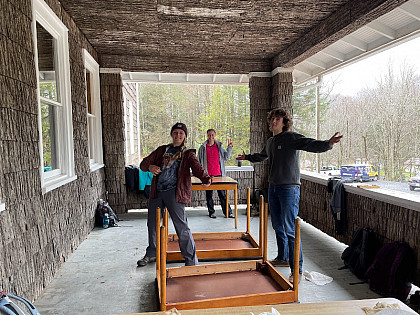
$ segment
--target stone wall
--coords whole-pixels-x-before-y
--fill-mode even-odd
[[[32,20],[32,6],[30,0],[15,1],[9,0],[0,0],[0,143],[0,169],[1,203],[5,203],[5,210],[0,213],[0,288],[32,299],[36,298],[53,278],[61,265],[85,238],[94,226],[94,216],[97,200],[104,197],[105,193],[103,168],[91,173],[89,164],[84,71],[82,49],[86,48],[95,59],[96,53],[58,2],[53,0],[47,2],[69,30],[69,49],[71,76],[71,90],[76,180],[43,195],[41,190],[38,118],[37,87],[31,24]]]
[[[302,178],[300,208],[299,215],[302,219],[345,244],[349,244],[352,238],[353,233],[360,227],[366,227],[375,231],[385,243],[397,241],[405,241],[416,251],[419,262],[420,260],[420,208],[418,205],[413,207],[407,207],[388,201],[381,200],[380,195],[378,197],[363,195],[362,192],[357,193],[356,188],[346,187],[347,219],[347,230],[341,235],[336,234],[334,220],[330,208],[330,202],[332,194],[327,192],[327,181],[321,182],[306,177]],[[420,264],[418,264],[417,279],[417,284],[420,284]]]

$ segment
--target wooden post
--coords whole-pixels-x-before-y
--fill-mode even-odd
[[[246,232],[249,236],[250,232],[250,188],[248,188],[247,191],[247,227]]]
[[[168,230],[168,211],[166,207],[165,206],[164,212],[164,216],[163,214],[164,219],[164,223]]]
[[[165,311],[166,309],[166,258],[167,244],[167,240],[166,242],[163,240],[167,239],[166,231],[166,227],[162,226],[160,229],[160,236],[162,243],[160,247],[161,249],[161,253],[160,257],[161,261],[160,263],[161,267],[160,273],[161,283],[161,291],[160,298],[161,296],[160,305],[161,311]]]
[[[300,247],[300,219],[296,217],[295,226],[295,235],[294,252],[294,256],[293,277],[293,288],[295,296],[295,301],[298,301],[298,294],[299,274],[299,267]]]
[[[237,229],[237,216],[238,218],[237,213],[237,184],[234,191],[234,206],[235,212],[234,210],[235,214],[235,229]]]
[[[261,194],[259,202],[259,217],[260,221],[259,228],[259,243],[261,251],[261,255],[262,255],[263,247],[263,212],[264,202],[264,198]]]
[[[229,190],[226,190],[226,213],[225,218],[228,218],[229,200]]]
[[[263,213],[264,223],[263,221],[263,226],[264,234],[263,232],[264,237],[263,256],[263,261],[264,263],[267,262],[267,228],[268,210],[268,203],[265,203],[265,205]]]
[[[160,239],[160,227],[161,211],[159,207],[157,208],[156,209],[156,276],[159,281],[160,277],[160,248],[161,244]]]

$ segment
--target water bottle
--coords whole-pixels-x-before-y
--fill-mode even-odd
[[[106,229],[109,227],[109,214],[107,213],[105,213],[103,219],[103,228]]]

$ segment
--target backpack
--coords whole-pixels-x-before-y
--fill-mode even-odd
[[[369,267],[373,262],[377,253],[381,247],[381,243],[378,238],[376,234],[373,230],[366,228],[358,228],[355,232],[353,236],[352,240],[350,244],[343,252],[341,257],[344,262],[345,267],[349,268],[352,273],[361,279],[365,279],[366,277],[365,273]]]
[[[114,227],[118,226],[117,222],[120,221],[118,217],[114,212],[107,202],[102,199],[99,199],[95,215],[95,226],[103,226],[103,219],[106,213],[108,214],[109,220],[109,225],[110,227]]]
[[[24,298],[14,295],[10,293],[6,293],[3,291],[0,295],[0,313],[10,315],[40,315],[39,311],[35,307],[33,304]]]
[[[369,282],[369,286],[371,290],[385,297],[393,297],[401,300],[402,301],[406,300],[411,289],[413,280],[415,280],[417,267],[417,256],[407,243],[403,242],[393,242],[383,246],[377,254],[372,264],[368,269],[366,273]]]

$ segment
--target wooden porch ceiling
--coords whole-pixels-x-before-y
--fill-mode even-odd
[[[286,1],[274,0],[125,0],[59,0],[99,54],[100,66],[104,68],[120,68],[124,71],[179,73],[225,73],[246,74],[251,72],[270,71],[277,67],[291,67],[315,54],[324,48],[400,5],[407,0],[290,0]]]

